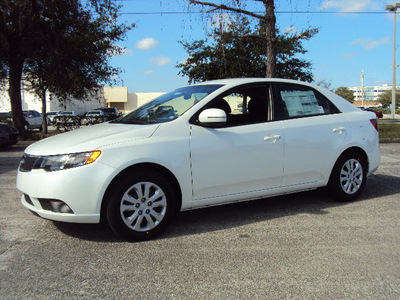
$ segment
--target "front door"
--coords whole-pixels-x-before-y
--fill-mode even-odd
[[[264,87],[230,92],[214,102],[215,107],[223,108],[227,114],[228,118],[227,124],[222,128],[210,128],[192,124],[190,141],[192,170],[194,206],[220,203],[253,198],[267,194],[269,190],[280,187],[283,173],[284,141],[281,121],[273,122],[269,116],[268,102],[270,93],[268,88]]]

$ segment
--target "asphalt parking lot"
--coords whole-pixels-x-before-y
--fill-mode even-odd
[[[15,186],[16,170],[24,149],[24,143],[0,151],[0,299],[134,299],[400,299],[400,144],[381,144],[381,167],[369,178],[361,200],[346,204],[332,202],[321,190],[232,205],[228,205],[182,213],[163,236],[156,240],[138,243],[129,243],[118,239],[106,228],[96,225],[62,224],[41,219],[29,213],[20,203],[20,193]]]

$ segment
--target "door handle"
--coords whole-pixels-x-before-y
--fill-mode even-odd
[[[264,137],[264,141],[273,141],[274,143],[278,140],[282,138],[281,137],[280,135],[272,135]]]
[[[346,129],[344,127],[340,126],[336,127],[333,129],[333,132],[335,132],[339,134],[340,134]]]

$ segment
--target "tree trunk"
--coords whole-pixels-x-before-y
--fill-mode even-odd
[[[42,136],[43,136],[48,133],[47,121],[46,106],[46,88],[43,88],[41,95],[42,107],[42,130]]]
[[[274,12],[274,0],[266,0],[263,1],[266,11],[265,19],[265,23],[266,29],[265,28],[266,46],[266,55],[267,59],[266,64],[266,73],[265,78],[272,78],[276,76],[276,22],[276,18]]]
[[[24,127],[25,121],[22,111],[21,85],[23,65],[23,60],[15,59],[9,62],[9,87],[8,91],[10,99],[11,108],[12,114],[13,124],[19,131],[21,136],[24,137],[26,134]]]

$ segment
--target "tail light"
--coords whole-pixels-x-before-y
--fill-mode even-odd
[[[374,128],[378,131],[378,124],[376,119],[370,119],[370,121]]]

